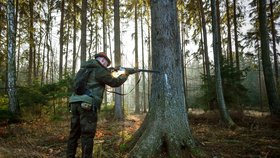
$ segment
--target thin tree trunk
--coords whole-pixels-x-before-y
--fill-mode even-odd
[[[86,55],[87,51],[86,52],[87,48],[86,37],[88,36],[86,36],[87,20],[87,0],[82,0],[82,4],[81,17],[81,63],[83,63],[87,59]]]
[[[70,28],[70,24],[68,23],[67,27],[66,40],[67,44],[66,42],[65,58],[64,71],[63,75],[64,73],[64,75],[68,74],[67,70],[68,66],[68,58],[69,52],[68,54],[69,48],[69,42]]]
[[[121,64],[121,53],[120,40],[120,22],[119,5],[119,0],[114,0],[114,35],[115,41],[114,45],[115,49],[115,64],[116,66],[120,66]],[[123,111],[122,109],[122,105],[123,99],[121,95],[119,95],[115,94],[115,110],[114,117],[115,119],[120,120],[124,119]],[[116,88],[115,87],[115,92],[120,93],[122,93],[122,88],[120,87]]]
[[[18,77],[19,69],[20,52],[20,46],[21,38],[22,37],[18,36],[18,42],[16,42],[18,46],[18,50],[16,55],[15,53],[15,57],[17,57],[16,68],[16,77]],[[15,16],[15,34],[16,32],[15,39],[16,37],[15,41],[17,38],[18,25],[19,15],[18,17],[19,13],[19,8],[18,10],[19,6],[19,0],[16,0]],[[0,32],[1,34],[1,30],[0,28]]]
[[[215,68],[216,86],[217,100],[220,112],[221,118],[222,116],[222,120],[228,127],[233,128],[237,127],[231,118],[227,110],[224,98],[222,83],[220,68],[220,62],[221,46],[220,31],[218,25],[219,25],[218,18],[220,16],[216,15],[218,14],[217,8],[218,4],[216,4],[216,0],[211,0],[211,8],[212,22],[213,42],[214,62]]]
[[[237,28],[238,30],[237,21],[237,17],[236,8],[237,10],[236,6],[237,2],[236,1],[238,0],[233,0],[234,17],[233,21],[234,25],[234,36],[235,46],[236,62],[236,67],[238,72],[240,69],[239,55],[238,46],[238,39]],[[240,79],[240,76],[238,76],[238,79]]]
[[[148,69],[151,69],[152,65],[151,54],[151,32],[150,21],[150,17],[149,19],[150,15],[149,5],[148,1],[146,1],[146,5],[145,5],[148,11],[147,12],[147,24],[148,30],[147,45],[148,49],[147,47],[148,51],[147,49],[148,53]],[[151,90],[151,75],[149,72],[148,77],[148,99],[147,97],[148,101],[150,98]],[[149,101],[148,103],[148,110],[150,106],[149,103]]]
[[[203,38],[204,58],[205,56],[205,67],[207,79],[207,91],[209,95],[210,93],[210,87],[209,87],[211,83],[210,70],[210,64],[208,52],[208,43],[207,36],[206,23],[204,10],[203,5],[203,1],[201,0],[199,0],[200,9],[201,17],[202,28]],[[211,104],[210,102],[210,98],[208,98],[208,103],[210,111],[211,110],[215,109],[214,108]]]
[[[95,53],[99,52],[98,51],[99,40],[97,39],[99,39],[98,36],[98,23],[99,19],[97,18],[100,16],[95,16]],[[97,1],[95,1],[95,6],[97,9],[98,6]]]
[[[271,30],[272,38],[273,46],[274,62],[275,75],[276,83],[276,84],[279,89],[279,78],[278,73],[279,75],[278,70],[278,57],[276,49],[276,33],[274,21],[274,17],[273,4],[272,0],[270,0],[270,4],[271,20],[270,18],[271,26]]]
[[[107,32],[106,28],[107,22],[107,0],[103,0],[103,12],[102,16],[103,26],[103,52],[107,54],[107,38],[106,34]],[[108,98],[107,97],[107,93],[108,92],[104,91],[104,97],[103,102],[104,100],[105,107],[107,107]]]
[[[229,55],[229,59],[230,57],[229,62],[230,60],[230,65],[233,66],[233,58],[232,49],[231,34],[231,25],[230,21],[231,19],[230,15],[229,0],[226,0],[226,7],[227,23],[227,29],[228,37],[227,35],[228,41],[228,50],[227,48]]]
[[[141,35],[142,51],[142,69],[145,69],[145,62],[144,47],[144,36],[143,21],[143,15],[144,17],[143,10],[143,6],[141,6]],[[145,114],[147,112],[146,99],[146,84],[145,73],[143,73],[143,79],[142,83],[143,87],[143,110]]]
[[[73,0],[73,12],[74,10],[73,19],[73,59],[72,72],[72,76],[74,76],[76,71],[76,62],[77,58],[76,55],[77,57],[76,44],[76,39],[77,35],[76,32],[77,28],[76,24],[77,26],[76,18],[77,14],[76,9],[76,0]]]
[[[63,72],[63,51],[64,39],[63,41],[64,37],[64,8],[65,4],[64,0],[61,0],[61,14],[60,29],[60,43],[59,41],[60,45],[59,60],[59,80],[63,79],[62,78]]]
[[[137,69],[139,68],[138,59],[138,21],[137,23],[138,19],[138,0],[135,0],[135,18],[134,16],[135,24],[135,60],[134,64],[135,63],[134,67]],[[139,79],[139,73],[136,73],[135,76],[135,113],[138,114],[140,113],[139,94],[139,84],[137,84]]]
[[[90,14],[90,25],[88,26],[90,26],[89,30],[90,28],[90,33],[89,37],[90,35],[89,47],[88,51],[89,57],[90,60],[92,57],[92,52],[93,54],[92,50],[92,47],[94,43],[93,44],[94,29],[94,25],[98,25],[96,24],[94,24],[93,19],[94,21],[94,16],[97,16],[95,15],[94,14],[94,8],[92,3],[96,2],[94,1],[89,2],[91,3]]]
[[[267,21],[266,10],[266,0],[259,0],[259,18],[261,39],[261,49],[262,59],[263,69],[265,81],[266,88],[268,99],[270,111],[272,115],[275,115],[280,116],[280,103],[279,98],[273,77],[272,65],[271,64],[270,57],[269,40],[269,36],[267,28],[267,24],[266,19]]]
[[[29,2],[29,16],[30,14],[29,23],[29,30],[28,28],[29,32],[29,57],[28,61],[29,59],[28,74],[28,84],[31,85],[33,81],[33,77],[31,76],[33,76],[34,58],[34,50],[35,52],[34,48],[35,44],[34,43],[34,28],[33,23],[34,19],[33,14],[34,2],[35,1],[31,0]]]

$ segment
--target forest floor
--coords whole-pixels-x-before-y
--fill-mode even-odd
[[[273,118],[264,113],[252,112],[246,112],[245,114],[235,113],[231,114],[234,121],[238,124],[239,128],[232,130],[225,128],[219,118],[219,112],[209,112],[205,113],[200,111],[190,111],[189,121],[193,135],[200,144],[201,147],[208,153],[210,157],[224,158],[235,157],[246,157],[250,158],[261,157],[280,157],[280,119]],[[0,158],[30,158],[34,157],[51,158],[58,158],[65,157],[65,153],[69,128],[70,115],[66,115],[63,119],[52,120],[41,117],[32,121],[25,121],[15,124],[9,124],[5,122],[0,122]],[[140,127],[145,115],[129,115],[124,121],[118,122],[103,118],[99,119],[95,142],[94,153],[95,157],[114,158],[119,158],[124,157],[126,146],[122,143],[126,140]],[[81,155],[80,145],[77,151],[77,155]]]

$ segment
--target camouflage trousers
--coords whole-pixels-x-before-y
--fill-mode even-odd
[[[88,110],[81,108],[80,103],[73,103],[69,106],[71,106],[71,111],[72,115],[71,120],[71,126],[70,133],[67,146],[67,158],[75,158],[77,146],[78,146],[78,142],[79,138],[81,139],[82,153],[82,158],[92,158],[93,148],[93,140],[95,135],[97,123],[97,114],[96,110]]]

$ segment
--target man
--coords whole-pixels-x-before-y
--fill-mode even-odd
[[[82,156],[84,158],[92,158],[93,144],[93,140],[95,135],[97,122],[97,109],[100,109],[101,103],[102,103],[103,95],[105,89],[105,85],[108,85],[112,87],[116,87],[120,86],[127,80],[128,74],[123,74],[117,77],[112,77],[111,72],[107,68],[111,62],[105,53],[102,52],[95,55],[95,59],[92,59],[82,64],[81,68],[88,68],[93,69],[89,76],[87,83],[87,89],[91,92],[88,94],[78,95],[74,93],[70,98],[69,102],[70,102],[72,116],[71,121],[71,128],[67,148],[67,158],[74,158],[76,153],[76,149],[78,144],[78,140],[81,136]]]

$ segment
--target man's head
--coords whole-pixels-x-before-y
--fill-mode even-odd
[[[99,53],[98,52],[95,56],[95,59],[99,61],[103,66],[108,67],[111,63],[110,59],[107,57],[106,53],[102,52]]]

